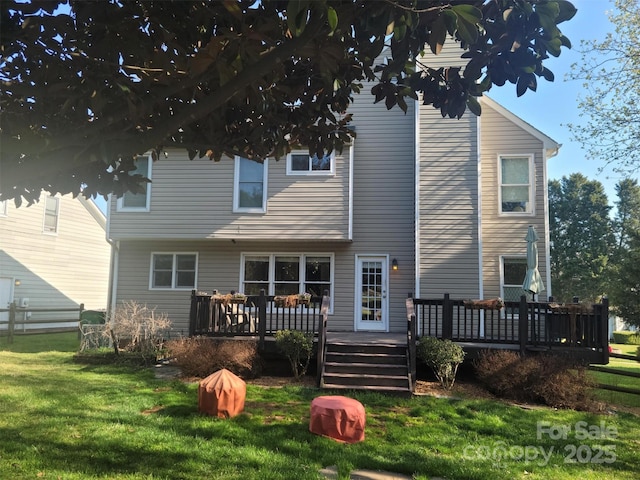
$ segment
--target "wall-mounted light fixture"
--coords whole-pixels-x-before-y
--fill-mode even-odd
[[[399,268],[397,259],[394,258],[392,261],[392,269],[393,271],[397,271]]]
[[[21,280],[17,279],[14,280],[14,285],[16,286],[20,286],[21,284]]]

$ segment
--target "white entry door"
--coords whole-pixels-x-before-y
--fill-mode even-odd
[[[387,256],[356,256],[356,272],[355,327],[356,331],[388,331],[388,260]]]

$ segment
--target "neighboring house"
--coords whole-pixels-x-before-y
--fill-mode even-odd
[[[144,194],[129,195],[109,201],[108,237],[116,244],[111,306],[131,298],[168,313],[177,329],[187,333],[191,290],[256,293],[263,287],[269,295],[330,291],[329,330],[406,332],[405,299],[409,293],[421,298],[441,297],[446,292],[454,298],[520,298],[526,265],[526,235],[528,225],[534,225],[539,236],[539,266],[547,290],[536,298],[545,299],[550,293],[546,160],[558,150],[559,144],[486,97],[481,118],[468,113],[460,120],[442,118],[439,111],[415,102],[406,114],[398,109],[388,110],[366,93],[357,97],[351,109],[357,138],[341,152],[318,160],[301,150],[279,160],[267,159],[263,165],[240,158],[224,159],[217,164],[206,159],[189,160],[185,151],[169,150],[168,158],[155,162],[145,157],[138,161],[138,169],[152,179]]]
[[[39,309],[51,308],[64,309],[78,308],[82,303],[86,309],[105,309],[107,305],[111,248],[106,239],[106,218],[93,202],[80,197],[50,195],[44,192],[39,201],[33,205],[16,208],[12,201],[0,202],[0,304],[3,309],[14,300],[17,305]],[[30,322],[67,319],[78,319],[78,312],[18,312],[16,328],[25,328],[21,321],[27,317]],[[0,320],[7,321],[8,312],[0,312]],[[26,324],[26,328],[42,327],[42,324]],[[7,323],[0,323],[0,328],[7,329]],[[70,322],[67,326],[78,326]],[[66,325],[55,323],[57,327]]]

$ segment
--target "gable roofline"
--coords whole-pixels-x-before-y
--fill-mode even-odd
[[[99,226],[106,232],[106,217],[103,213],[92,200],[86,198],[79,194],[76,198],[87,210],[96,221]]]
[[[556,155],[562,145],[528,123],[498,103],[494,100],[487,96],[484,96],[479,99],[482,104],[486,105],[536,138],[542,142],[546,152],[546,158],[548,159]]]

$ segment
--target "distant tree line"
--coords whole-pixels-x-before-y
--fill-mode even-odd
[[[640,186],[637,180],[627,178],[617,182],[614,214],[602,184],[597,180],[590,180],[581,174],[575,173],[560,180],[550,180],[549,186],[552,292],[556,301],[569,302],[575,296],[587,301],[597,301],[603,296],[608,296],[611,310],[631,325],[640,326]]]

